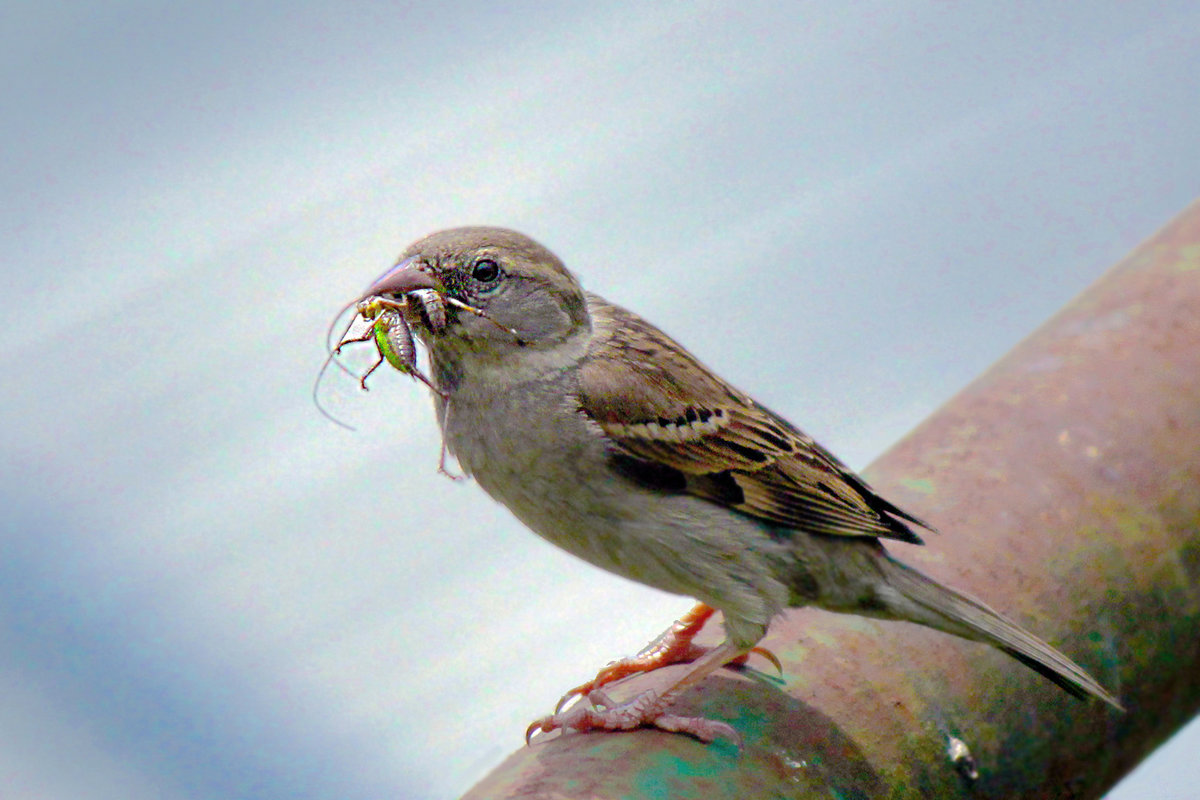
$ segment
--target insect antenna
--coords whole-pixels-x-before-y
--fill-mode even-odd
[[[447,461],[448,449],[445,432],[448,426],[451,404],[448,397],[445,393],[441,393],[443,401],[441,412],[442,416],[440,427],[442,434],[437,468],[437,472],[454,481],[461,480],[465,475],[456,475],[447,468]]]
[[[350,431],[357,431],[355,427],[339,419],[323,406],[319,398],[319,388],[321,380],[330,362],[337,363],[344,368],[340,363],[335,361],[334,353],[330,352],[323,365],[313,385],[312,394],[312,401],[320,413],[328,419],[338,425]]]
[[[350,303],[342,307],[331,323],[327,332],[327,344],[328,354],[319,371],[312,388],[312,401],[322,415],[347,430],[356,431],[353,426],[337,418],[322,405],[319,398],[319,388],[322,379],[331,363],[350,376],[355,377],[354,373],[338,360],[337,356],[346,336],[354,325],[357,315],[346,325],[338,338],[340,342],[335,348],[332,344],[333,339],[332,334],[337,322],[341,317],[354,303]]]
[[[331,321],[327,329],[326,340],[326,348],[327,352],[332,352],[336,349],[333,343],[333,334],[338,322],[349,309],[357,305],[358,301],[350,301],[342,306]],[[355,320],[352,318],[350,323],[343,329],[342,334],[338,337],[339,341],[348,333]]]
[[[470,313],[489,322],[512,336],[518,346],[526,346],[527,343],[516,330],[497,321],[481,309],[472,306],[447,295],[442,296],[448,304],[454,307]]]

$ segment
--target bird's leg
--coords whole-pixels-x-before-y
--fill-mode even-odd
[[[715,614],[715,609],[703,603],[698,603],[635,656],[621,659],[611,663],[599,671],[595,678],[568,691],[559,701],[555,708],[557,714],[574,697],[586,697],[608,685],[634,674],[648,672],[673,664],[694,662],[715,648],[697,644],[693,640],[705,623]],[[774,664],[777,669],[781,669],[780,663],[774,654],[764,648],[755,647],[723,664],[723,666],[740,666],[745,664],[750,653],[758,653]]]
[[[675,702],[681,693],[721,667],[746,656],[751,650],[727,641],[708,650],[694,661],[689,670],[660,692],[649,688],[623,704],[613,703],[602,690],[593,690],[587,697],[588,703],[580,703],[567,710],[536,720],[526,731],[527,742],[535,731],[549,732],[557,729],[621,731],[648,726],[671,732],[687,733],[707,743],[724,736],[740,746],[740,737],[734,728],[726,723],[701,717],[687,717],[666,713],[669,706]]]
[[[562,697],[556,706],[556,712],[560,711],[575,696],[586,696],[607,685],[634,674],[651,671],[671,664],[691,662],[711,648],[696,645],[693,640],[705,623],[715,613],[715,609],[703,603],[697,604],[645,647],[637,655],[612,662],[600,670],[594,679],[571,689]]]

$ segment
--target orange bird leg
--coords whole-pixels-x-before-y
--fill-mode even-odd
[[[615,704],[602,690],[594,690],[587,697],[588,703],[580,703],[567,710],[537,720],[530,725],[526,733],[527,743],[535,731],[549,732],[557,729],[583,731],[595,730],[622,731],[649,726],[672,732],[686,733],[708,743],[723,736],[740,747],[740,737],[734,728],[726,723],[701,717],[686,717],[667,713],[668,708],[684,690],[694,685],[719,668],[747,655],[750,651],[727,642],[707,650],[687,671],[660,693],[652,689],[642,692],[624,704]]]
[[[595,678],[568,691],[559,701],[555,708],[556,716],[573,697],[587,697],[608,685],[631,675],[655,670],[673,664],[694,662],[717,648],[696,644],[693,640],[708,620],[714,615],[716,610],[703,603],[698,603],[635,656],[621,659],[611,663],[599,671]],[[774,654],[764,648],[755,647],[717,666],[739,667],[745,664],[750,653],[759,653],[781,671],[781,664]]]

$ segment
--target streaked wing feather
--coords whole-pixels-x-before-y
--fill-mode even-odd
[[[822,534],[895,538],[919,544],[920,539],[906,523],[928,526],[880,497],[811,438],[714,375],[681,346],[636,315],[593,297],[592,310],[597,326],[604,326],[581,368],[579,406],[611,438],[626,456],[683,473],[685,491],[775,524]]]

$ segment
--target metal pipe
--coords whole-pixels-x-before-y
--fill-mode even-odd
[[[956,588],[973,593],[1073,657],[1123,700],[1124,715],[1096,702],[1080,702],[1001,653],[915,626],[798,609],[777,620],[765,644],[783,661],[783,681],[761,674],[712,676],[683,700],[678,711],[728,720],[743,734],[743,750],[654,731],[559,736],[517,751],[466,796],[470,798],[675,798],[836,797],[949,798],[1099,797],[1200,707],[1200,208],[1198,202],[1135,251],[877,461],[867,473],[877,490],[944,530],[924,547],[888,545],[899,558]],[[658,673],[628,680],[629,693],[665,682]]]

